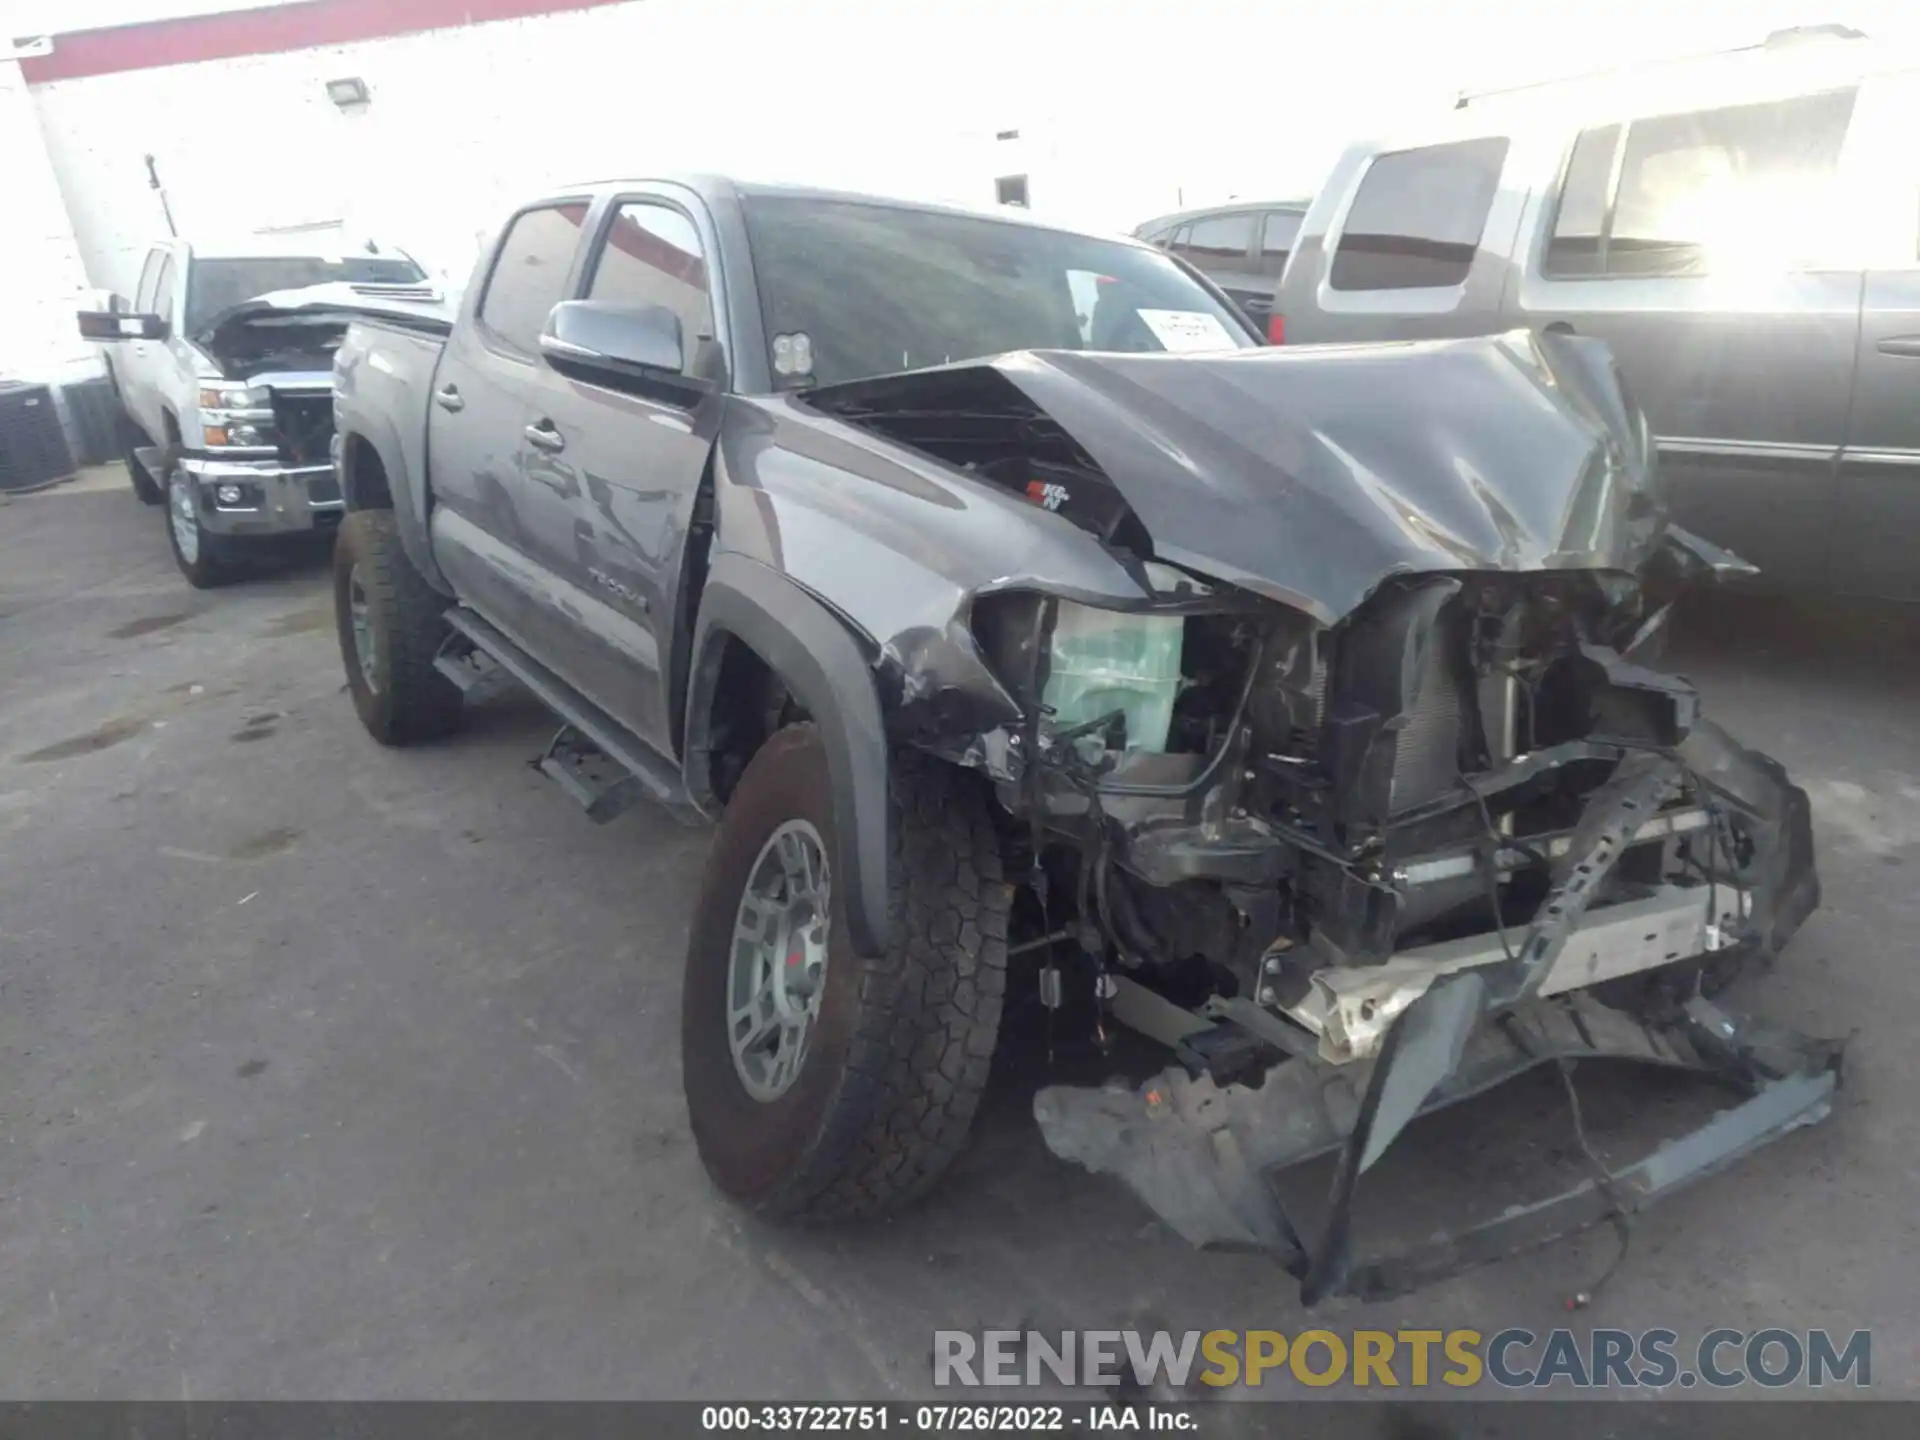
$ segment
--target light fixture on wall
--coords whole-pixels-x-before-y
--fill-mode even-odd
[[[325,81],[325,90],[330,101],[345,113],[364,109],[370,103],[370,93],[365,82],[356,76]]]

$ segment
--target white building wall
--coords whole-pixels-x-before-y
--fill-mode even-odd
[[[77,333],[75,314],[86,297],[87,279],[59,187],[39,135],[34,106],[17,60],[0,59],[0,196],[4,196],[5,218],[0,224],[0,334],[0,377],[59,382],[99,372],[99,362]]]
[[[883,3],[832,0],[806,7],[748,1],[648,0],[623,5],[320,49],[63,81],[35,89],[42,129],[92,277],[124,292],[135,281],[143,249],[163,224],[142,157],[154,154],[181,233],[236,232],[344,217],[463,275],[477,238],[514,201],[551,182],[678,169],[740,170],[754,175],[958,194],[940,175],[928,132],[946,127],[964,97],[934,73],[909,79],[873,57],[876,32],[898,26]],[[325,98],[326,79],[359,76],[373,94],[365,112],[345,116]],[[863,33],[858,43],[822,42],[851,28]],[[816,51],[831,62],[799,64],[794,57]]]
[[[1184,11],[1183,37],[1213,0],[1069,0],[1051,5],[989,0],[957,5],[926,0],[640,0],[622,5],[303,51],[54,82],[34,89],[42,129],[91,278],[123,293],[134,285],[144,247],[163,225],[142,158],[154,154],[181,233],[229,232],[345,218],[464,276],[478,235],[529,189],[560,180],[675,169],[707,169],[990,205],[995,174],[1029,173],[1036,213],[1119,230],[1162,210],[1230,194],[1219,177],[1233,171],[1241,186],[1294,194],[1312,183],[1298,173],[1262,184],[1284,158],[1299,172],[1298,141],[1276,132],[1271,94],[1224,78],[1211,46],[1195,39],[1188,59],[1166,53],[1173,13]],[[358,75],[373,93],[365,113],[343,116],[324,96],[325,80]],[[1332,130],[1309,145],[1315,172],[1332,154]],[[1270,31],[1295,7],[1275,5]],[[1020,142],[993,140],[1004,129],[1019,129]]]
[[[145,245],[163,224],[141,157],[154,154],[183,234],[346,220],[464,278],[479,238],[513,202],[548,182],[677,169],[705,169],[990,205],[995,175],[1027,173],[1034,212],[1072,223],[1119,230],[1177,206],[1309,194],[1344,141],[1449,103],[1460,86],[1506,83],[1644,56],[1749,40],[1803,13],[1806,0],[1700,0],[1688,7],[1638,0],[1602,7],[1496,0],[1427,7],[1372,0],[823,0],[632,0],[625,4],[340,46],[48,83],[32,90],[41,130],[88,274],[96,284],[131,290]],[[357,75],[373,92],[365,113],[344,116],[325,99],[325,80]],[[1869,29],[1916,12],[1910,0],[1854,0]]]

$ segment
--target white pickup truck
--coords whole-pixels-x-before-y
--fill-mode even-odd
[[[133,489],[146,504],[166,502],[170,543],[180,569],[194,587],[207,588],[236,577],[249,557],[278,538],[336,527],[344,508],[332,464],[331,357],[353,314],[434,312],[441,296],[411,256],[373,244],[325,255],[313,236],[253,236],[223,243],[170,239],[151,247],[133,299],[111,295],[105,309],[80,313],[81,334],[105,345],[109,372],[121,406],[121,441]]]

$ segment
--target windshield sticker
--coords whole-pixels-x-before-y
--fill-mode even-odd
[[[1137,313],[1168,352],[1188,352],[1236,349],[1235,342],[1217,316],[1204,312],[1142,308]]]

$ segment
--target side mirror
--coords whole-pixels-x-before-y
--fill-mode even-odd
[[[625,378],[698,384],[683,373],[685,355],[679,316],[661,306],[628,307],[593,301],[567,301],[553,307],[539,341],[542,354],[561,371],[577,371],[596,380]]]
[[[130,340],[158,340],[166,338],[168,331],[167,322],[156,314],[128,312],[113,304],[119,297],[110,297],[109,304],[114,307],[104,310],[82,310],[77,315],[79,332],[86,340],[108,343]]]

